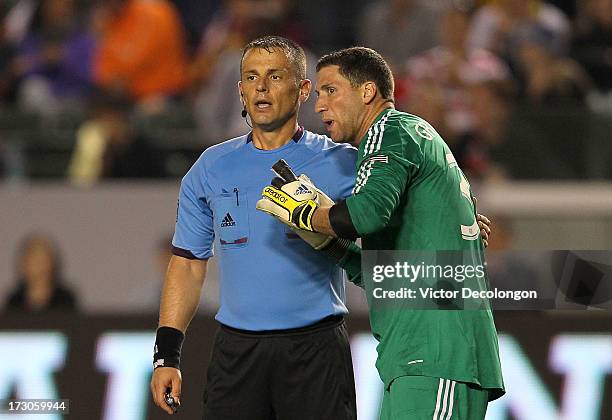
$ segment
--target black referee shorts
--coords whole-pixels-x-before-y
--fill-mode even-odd
[[[330,317],[314,325],[303,328],[270,332],[248,332],[221,325],[216,335],[203,398],[205,420],[333,420],[356,419],[356,403],[353,371],[348,337],[342,317]]]

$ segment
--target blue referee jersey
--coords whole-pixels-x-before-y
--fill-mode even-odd
[[[255,208],[264,187],[269,184],[273,176],[272,165],[282,158],[299,174],[304,173],[335,201],[349,197],[355,181],[356,149],[348,145],[335,143],[326,137],[299,129],[291,141],[278,149],[267,151],[256,149],[249,134],[232,139],[207,149],[184,177],[181,184],[173,245],[175,254],[200,259],[210,258],[214,251],[217,255],[220,279],[220,308],[215,318],[223,324],[240,329],[255,331],[297,328],[312,324],[328,316],[348,313],[345,304],[344,274],[330,259],[313,249],[282,223]]]

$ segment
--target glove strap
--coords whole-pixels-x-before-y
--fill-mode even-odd
[[[292,222],[301,229],[310,231],[314,231],[312,224],[312,218],[316,209],[318,208],[318,204],[312,200],[308,200],[308,201],[300,205],[293,213],[293,218]]]

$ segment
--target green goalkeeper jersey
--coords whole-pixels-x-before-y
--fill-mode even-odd
[[[359,145],[356,182],[351,196],[346,203],[353,225],[361,238],[363,250],[397,250],[415,252],[427,252],[443,250],[462,251],[475,264],[483,261],[483,248],[469,184],[456,162],[449,148],[436,131],[422,118],[393,109],[386,109],[377,118]],[[497,334],[490,309],[458,310],[391,308],[372,304],[372,291],[375,286],[366,276],[360,277],[358,253],[344,258],[341,264],[356,283],[365,288],[370,305],[370,320],[373,334],[379,342],[377,368],[386,387],[397,377],[407,375],[422,375],[472,383],[490,391],[490,399],[494,399],[504,394],[498,349]]]

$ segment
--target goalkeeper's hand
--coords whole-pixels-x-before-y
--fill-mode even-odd
[[[322,233],[309,231],[296,228],[292,225],[288,225],[294,233],[295,233],[303,240],[316,250],[324,250],[337,239]]]
[[[289,211],[272,200],[267,195],[263,195],[263,198],[257,202],[256,208],[272,215],[280,221],[286,224],[307,243],[317,250],[321,250],[328,247],[336,238],[320,233],[301,229],[289,218]],[[301,201],[306,200],[311,200],[319,205],[326,206],[332,206],[335,202],[314,185],[307,176],[302,174],[294,182],[283,178],[275,178],[271,187],[281,191],[286,194],[288,192],[296,192],[300,185],[311,191],[307,198],[302,189],[300,190],[302,194],[294,194],[292,198],[299,197]],[[268,187],[263,190],[265,192]]]
[[[336,239],[333,237],[322,233],[309,231],[296,228],[292,225],[289,225],[293,231],[316,250],[321,250],[325,249],[333,243]],[[297,178],[300,180],[315,192],[317,193],[319,205],[323,207],[330,207],[334,205],[334,201],[330,198],[322,191],[318,189],[306,175],[302,174]]]
[[[290,226],[309,231],[314,231],[312,224],[312,217],[315,211],[320,206],[320,198],[317,190],[311,187],[312,184],[304,181],[304,178],[289,182],[277,177],[273,179],[272,184],[264,188],[262,192],[262,198],[257,203],[256,207],[257,209],[271,214]]]

